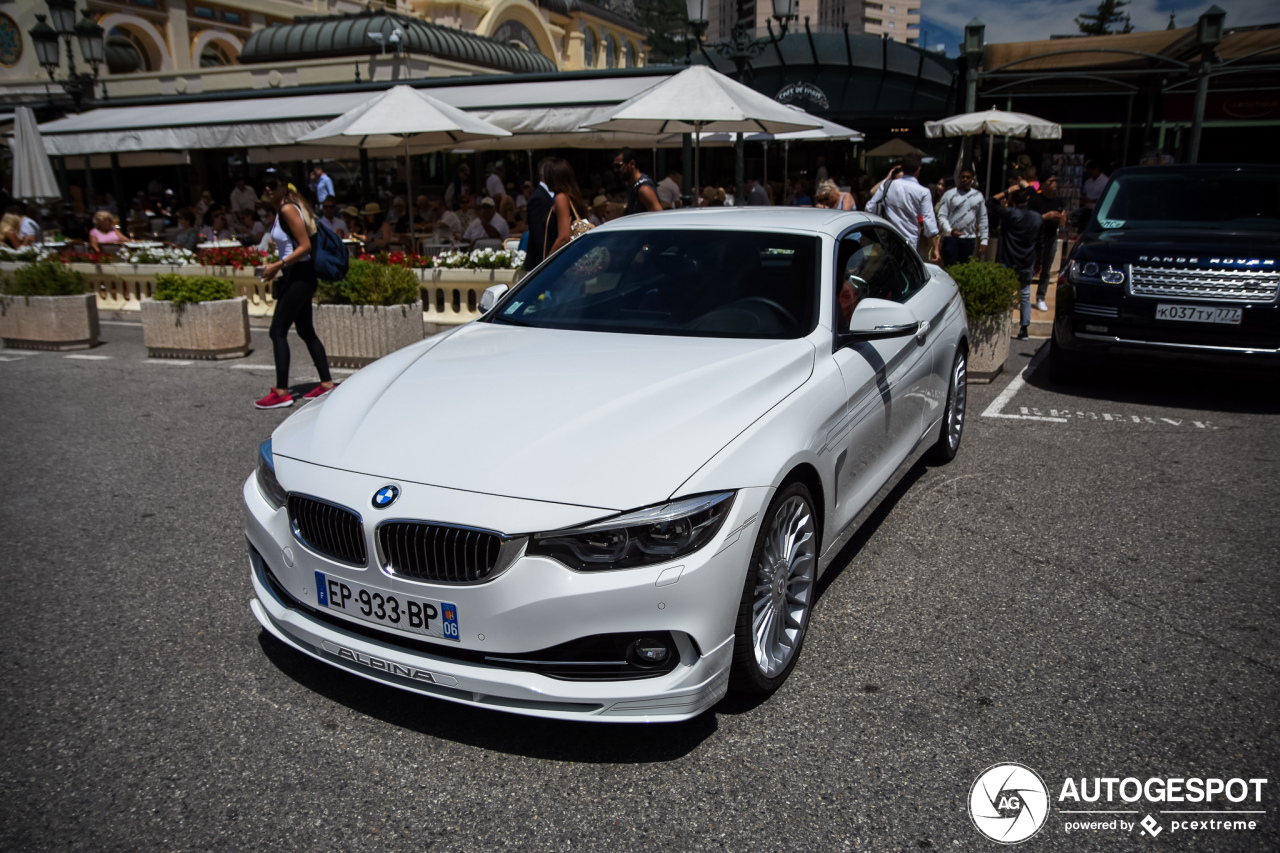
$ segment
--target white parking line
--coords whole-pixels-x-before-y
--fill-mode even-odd
[[[67,359],[86,360],[92,360],[96,361],[101,360],[108,360],[112,358],[111,356],[101,355],[77,354],[69,354],[62,356]]]
[[[275,369],[274,365],[252,364],[236,364],[229,366],[233,369],[252,370],[273,370]]]
[[[178,366],[187,366],[193,364],[194,360],[180,360],[157,358],[148,358],[142,363],[149,364],[158,364]]]
[[[1025,407],[1021,407],[1021,414],[1004,414],[1003,410],[1026,383],[1026,376],[1036,369],[1047,353],[1047,347],[1042,347],[1023,371],[1019,373],[997,397],[982,413],[981,417],[1058,422],[1066,422],[1066,418],[1054,416],[1046,417],[1037,413],[1033,415]]]
[[[25,360],[25,356],[0,356],[0,362],[12,362],[21,361]]]
[[[1144,415],[1087,412],[1089,411],[1049,408],[1047,414],[1036,406],[1018,406],[1018,414],[1004,414],[1004,408],[1010,404],[1014,397],[1026,384],[1026,376],[1036,369],[1047,353],[1047,347],[1041,349],[1024,370],[1016,376],[982,413],[982,417],[1062,423],[1073,421],[1091,421],[1105,423],[1149,425],[1157,426],[1166,425],[1179,427],[1185,424],[1201,429],[1217,430],[1217,426],[1207,421],[1162,417],[1155,418]]]

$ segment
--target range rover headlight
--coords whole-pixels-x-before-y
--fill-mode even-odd
[[[1068,262],[1066,273],[1066,278],[1069,283],[1075,285],[1080,283],[1081,277],[1081,266],[1080,261],[1072,260]]]
[[[278,481],[275,474],[271,439],[267,439],[259,446],[257,455],[256,480],[261,494],[274,509],[279,509],[287,502],[287,494]]]
[[[550,557],[575,570],[594,571],[635,568],[669,561],[693,552],[707,544],[716,534],[732,506],[734,492],[722,492],[684,498],[653,507],[645,508],[577,528],[534,534],[525,553]]]

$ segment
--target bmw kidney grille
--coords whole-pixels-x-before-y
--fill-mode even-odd
[[[337,561],[358,566],[367,565],[367,554],[363,525],[359,515],[343,507],[291,493],[288,497],[288,514],[294,534],[302,543],[312,550]]]
[[[418,580],[441,583],[474,583],[486,580],[497,566],[502,543],[499,536],[485,531],[427,523],[394,521],[379,525],[377,532],[383,560],[387,569],[395,574]]]

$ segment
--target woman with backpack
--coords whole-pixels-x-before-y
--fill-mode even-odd
[[[306,344],[321,381],[319,385],[304,395],[305,400],[317,399],[334,388],[324,347],[314,330],[312,319],[312,301],[318,285],[315,264],[312,257],[313,243],[318,227],[316,219],[308,204],[294,188],[273,177],[265,182],[266,195],[278,213],[270,234],[277,247],[280,260],[264,265],[263,281],[271,281],[283,270],[283,280],[274,290],[275,308],[270,330],[276,369],[276,384],[266,396],[254,403],[260,409],[288,407],[294,403],[288,385],[290,350],[287,335],[290,326],[295,326],[299,336]]]

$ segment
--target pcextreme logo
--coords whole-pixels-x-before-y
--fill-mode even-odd
[[[1267,813],[1263,801],[1266,778],[1149,777],[1145,778],[1110,776],[1063,779],[1053,805],[1061,819],[1063,832],[1122,833],[1150,840],[1167,831],[1170,837],[1188,834],[1250,833],[1256,831]],[[1051,806],[1049,791],[1042,778],[1031,768],[1013,761],[990,766],[977,777],[969,791],[968,811],[975,828],[987,838],[1002,844],[1016,844],[1033,838],[1049,821]]]

